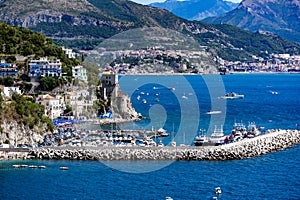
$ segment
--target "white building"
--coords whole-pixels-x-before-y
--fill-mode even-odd
[[[87,74],[86,70],[83,66],[77,65],[79,66],[72,67],[72,76],[76,79],[84,81],[87,81]]]
[[[65,102],[66,104],[71,106],[74,116],[78,119],[82,119],[87,115],[91,114],[92,113],[87,114],[88,110],[91,110],[93,107],[93,102],[97,99],[95,95],[86,90],[79,90],[75,92],[67,92],[65,95]]]
[[[62,64],[60,60],[61,59],[49,59],[46,57],[38,59],[31,59],[29,63],[29,77],[40,77],[38,76],[47,77],[54,77],[61,76],[62,74]]]
[[[48,94],[44,95],[39,95],[36,100],[36,103],[40,103],[39,104],[44,106],[45,110],[45,115],[46,115],[52,119],[52,120],[60,116],[63,112],[63,99],[61,96],[57,96],[55,97]]]
[[[6,87],[2,86],[0,87],[2,91],[2,95],[4,98],[11,97],[13,93],[16,93],[21,95],[22,93],[19,87]]]
[[[62,51],[63,50],[65,55],[69,58],[74,58],[75,60],[76,57],[76,53],[72,51],[74,50],[62,47]]]

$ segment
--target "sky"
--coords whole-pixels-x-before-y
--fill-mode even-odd
[[[163,2],[166,0],[132,0],[130,1],[134,1],[134,2],[146,5],[154,2]],[[237,3],[241,2],[243,0],[228,0],[226,1],[231,1]]]

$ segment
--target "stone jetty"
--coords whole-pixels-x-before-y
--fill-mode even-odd
[[[52,147],[32,149],[28,155],[30,158],[37,159],[60,159],[83,160],[231,160],[248,158],[263,155],[272,152],[281,150],[294,145],[300,143],[300,130],[268,130],[265,134],[249,139],[245,139],[241,141],[220,146],[202,147],[188,146],[172,147],[168,146],[164,147],[120,147],[116,146],[104,147]]]

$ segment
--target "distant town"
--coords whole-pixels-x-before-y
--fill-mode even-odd
[[[110,65],[110,67],[120,74],[136,74],[159,73],[163,74],[178,73],[206,74],[217,73],[226,74],[224,73],[251,72],[261,73],[278,72],[300,72],[300,55],[280,54],[270,54],[268,59],[265,58],[253,56],[253,61],[227,61],[219,57],[214,59],[205,51],[205,47],[201,50],[197,51],[181,50],[163,50],[155,47],[146,49],[133,50],[106,51],[101,53],[100,57],[110,55],[115,58]],[[98,54],[93,51],[84,51],[88,55],[94,56]]]

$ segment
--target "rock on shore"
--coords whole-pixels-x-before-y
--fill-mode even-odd
[[[229,160],[249,158],[266,154],[272,152],[281,150],[294,145],[300,143],[300,130],[269,130],[266,134],[250,139],[245,139],[241,141],[225,145],[212,147],[196,147],[192,146],[178,147],[119,147],[115,146],[111,147],[58,147],[41,148],[33,149],[28,154],[30,158],[43,159],[60,159],[83,160]]]

